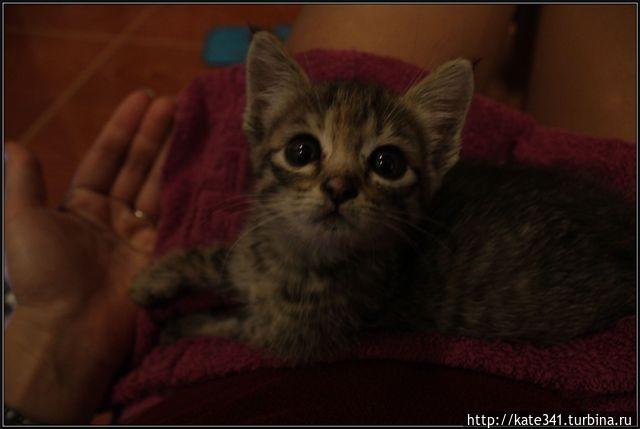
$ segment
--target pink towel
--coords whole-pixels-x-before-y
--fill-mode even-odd
[[[217,241],[232,242],[242,225],[242,215],[223,207],[225,201],[244,192],[249,184],[247,144],[241,130],[241,116],[244,106],[244,66],[237,66],[207,73],[194,81],[180,96],[175,136],[165,169],[160,230],[157,254],[162,254],[172,248],[193,246]],[[562,391],[574,398],[584,399],[585,410],[629,412],[635,410],[636,360],[636,318],[632,316],[621,320],[609,330],[565,344],[547,348],[461,338],[451,338],[435,334],[384,334],[367,337],[346,359],[392,359],[411,362],[427,362],[481,371]],[[502,106],[481,96],[475,96],[464,131],[461,157],[499,164],[514,161],[586,173],[598,178],[611,189],[619,191],[630,201],[635,201],[636,147],[619,140],[596,139],[541,127],[528,115]],[[264,357],[241,343],[221,338],[184,339],[172,345],[156,346],[157,328],[154,322],[169,316],[227,304],[214,295],[186,297],[164,308],[140,312],[132,369],[114,388],[112,400],[115,404],[130,405],[159,393],[205,380],[258,369],[284,367],[282,362]],[[315,80],[356,79],[376,82],[401,93],[427,72],[397,60],[353,52],[312,51],[296,57]]]

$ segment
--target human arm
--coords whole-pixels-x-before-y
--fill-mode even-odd
[[[149,264],[157,233],[154,223],[134,215],[137,209],[155,218],[159,211],[160,176],[175,107],[173,100],[165,97],[153,100],[145,91],[137,91],[129,96],[117,109],[79,166],[61,210],[52,210],[45,206],[44,186],[37,161],[23,146],[9,143],[5,145],[6,164],[5,249],[7,275],[18,304],[5,330],[5,403],[32,420],[47,423],[76,423],[88,421],[107,393],[114,376],[130,352],[136,308],[129,298],[128,290],[136,273]]]

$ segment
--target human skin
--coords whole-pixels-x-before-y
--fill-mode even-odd
[[[475,68],[476,88],[482,91],[492,78],[507,52],[509,39],[509,24],[516,5],[451,5],[308,5],[303,7],[293,26],[287,46],[291,52],[297,53],[316,48],[357,50],[397,58],[427,69],[431,69],[458,56],[470,59],[482,59]]]
[[[636,107],[636,17],[634,5],[544,5],[541,9],[532,61],[531,77],[524,108],[544,125],[561,128],[597,137],[620,138],[635,143],[637,130]],[[499,80],[497,73],[504,61],[509,48],[510,23],[516,5],[304,5],[293,27],[288,47],[294,54],[316,48],[353,49],[397,58],[430,70],[447,60],[459,57],[482,59],[475,68],[476,91],[491,96],[490,86]]]
[[[545,5],[541,11],[526,109],[538,120],[547,126],[558,127],[597,137],[617,138],[636,143],[637,124],[636,23],[636,5]]]
[[[134,275],[149,264],[157,233],[155,225],[147,219],[138,219],[132,209],[138,209],[157,217],[159,209],[160,177],[175,108],[174,100],[165,97],[153,100],[145,91],[138,91],[125,98],[79,166],[61,210],[48,209],[45,205],[44,185],[37,160],[22,145],[11,143],[5,145],[6,180],[5,247],[8,279],[18,303],[5,330],[5,366],[4,393],[5,403],[36,422],[55,423],[87,423],[108,392],[114,376],[130,353],[136,309],[127,292]]]

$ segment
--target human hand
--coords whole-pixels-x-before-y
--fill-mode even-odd
[[[50,423],[82,421],[90,417],[108,389],[113,377],[130,352],[136,308],[129,298],[128,290],[136,273],[148,265],[156,241],[157,231],[153,220],[159,213],[160,175],[168,147],[165,143],[170,132],[175,106],[170,98],[151,99],[145,91],[137,91],[126,98],[114,113],[78,168],[66,198],[57,211],[44,206],[44,185],[37,161],[25,148],[17,144],[6,144],[6,179],[5,250],[8,281],[17,299],[17,306],[7,328],[5,338],[5,402],[34,420]]]

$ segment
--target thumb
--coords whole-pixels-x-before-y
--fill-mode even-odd
[[[27,208],[40,207],[44,206],[46,195],[40,164],[35,156],[25,146],[15,143],[9,142],[5,144],[5,213],[7,219],[11,219]]]

